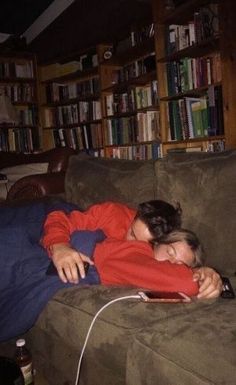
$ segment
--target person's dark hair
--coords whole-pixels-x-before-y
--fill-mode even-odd
[[[138,205],[137,213],[135,219],[139,219],[144,222],[147,226],[150,232],[157,241],[164,235],[169,233],[175,229],[181,228],[181,217],[182,211],[179,204],[176,205],[176,207],[164,201],[160,200],[152,200],[150,201],[144,202]]]

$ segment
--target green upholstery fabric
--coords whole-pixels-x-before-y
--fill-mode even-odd
[[[146,304],[133,299],[117,302],[105,309],[96,321],[86,348],[82,366],[80,385],[236,385],[236,300],[225,300],[221,299],[198,301],[189,304]],[[66,178],[66,188],[67,200],[76,203],[85,208],[91,204],[107,200],[117,200],[135,206],[140,202],[150,199],[161,198],[171,202],[180,201],[183,209],[184,225],[196,231],[204,242],[208,258],[207,263],[228,274],[236,291],[235,262],[236,202],[235,187],[236,151],[232,151],[221,154],[178,154],[156,162],[125,161],[102,159],[92,159],[86,156],[71,156]],[[97,311],[105,304],[114,298],[137,293],[137,288],[106,287],[99,285],[90,287],[64,289],[57,293],[41,314],[36,324],[25,336],[33,354],[36,370],[40,370],[50,385],[74,385],[79,356],[90,324]],[[9,355],[14,346],[14,341],[0,345],[0,354]]]
[[[207,264],[214,267],[223,273],[232,274],[236,271],[236,260],[235,256],[236,244],[235,229],[236,231],[236,151],[231,151],[219,154],[197,154],[191,156],[168,158],[156,162],[155,166],[158,177],[157,190],[157,196],[172,203],[179,201],[183,210],[183,226],[196,232],[200,238],[204,246],[207,256]]]
[[[132,161],[109,159],[96,158],[81,156],[72,156],[66,176],[66,181],[65,185],[66,191],[66,197],[68,201],[79,204],[82,209],[85,209],[92,204],[111,200],[129,204],[131,206],[137,206],[140,202],[152,199],[154,198],[154,194],[156,182],[154,166],[153,161]]]
[[[130,368],[129,375],[127,379],[127,385],[142,385],[147,384],[176,385],[235,385],[236,381],[236,320],[234,316],[236,313],[236,301],[220,299],[213,302],[205,301],[206,307],[200,306],[193,309],[192,305],[186,306],[186,312],[167,319],[162,322],[158,322],[137,334],[129,348],[128,353],[128,367]],[[232,281],[235,288],[236,282],[235,277]],[[142,365],[144,361],[147,365]]]
[[[165,338],[169,343],[170,338],[166,331],[172,319],[174,324],[170,328],[170,333],[178,329],[178,323],[182,325],[181,317],[192,317],[202,309],[202,313],[208,313],[204,310],[211,308],[215,301],[204,301],[200,303],[184,304],[146,304],[134,299],[128,299],[111,305],[101,313],[92,330],[85,352],[81,377],[86,385],[99,385],[102,378],[102,385],[109,385],[136,384],[132,380],[134,362],[139,362],[139,369],[134,371],[141,375],[147,368],[146,361],[143,349],[136,355],[135,350],[136,343],[144,339],[143,344],[156,355],[159,349],[160,342],[164,343]],[[75,377],[79,355],[89,326],[96,312],[112,299],[136,293],[137,289],[94,286],[95,287],[74,288],[61,290],[49,303],[36,325],[28,337],[31,341],[35,356],[42,351],[47,351],[46,361],[58,363],[56,370],[48,365],[47,375],[58,384],[72,384]],[[158,372],[158,367],[156,364],[151,371],[156,376]],[[37,339],[35,339],[35,329],[37,333]],[[196,337],[200,337],[198,331]],[[63,377],[65,382],[61,381]]]

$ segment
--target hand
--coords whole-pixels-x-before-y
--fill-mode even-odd
[[[85,278],[85,274],[83,261],[85,261],[92,265],[94,264],[89,257],[79,252],[72,248],[69,244],[59,243],[61,244],[56,244],[51,247],[52,259],[55,266],[58,272],[58,274],[63,283],[67,283],[68,282],[77,284],[79,282],[79,278],[77,268],[79,269],[80,274],[81,278]]]
[[[208,267],[199,267],[201,268],[192,269],[194,270],[193,279],[194,281],[198,281],[199,285],[199,293],[197,296],[198,299],[204,299],[217,298],[221,294],[223,287],[221,279],[219,274],[214,270]]]

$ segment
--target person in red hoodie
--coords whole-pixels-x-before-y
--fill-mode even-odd
[[[165,262],[158,262],[153,257],[153,250],[149,243],[154,240],[158,242],[162,237],[181,225],[181,207],[174,207],[165,201],[155,200],[139,204],[137,211],[121,203],[107,202],[94,205],[84,212],[75,210],[68,214],[62,211],[55,211],[50,213],[45,221],[42,242],[43,247],[47,249],[58,272],[59,277],[63,282],[78,283],[78,277],[77,266],[83,279],[85,275],[83,261],[93,263],[88,257],[72,248],[70,244],[71,234],[77,230],[85,229],[90,230],[102,229],[107,239],[96,247],[96,254],[100,248],[100,255],[106,256],[106,264],[103,263],[103,268],[98,268],[102,283],[107,283],[107,278],[111,271],[105,273],[111,263],[114,276],[118,267],[123,271],[123,284],[132,283],[134,275],[141,280],[136,281],[136,285],[142,286],[147,280],[149,276],[162,275],[158,285],[159,290],[163,289],[160,282],[167,288],[172,285],[173,291],[180,290],[179,286],[188,281],[189,288],[187,294],[195,295],[198,288],[196,281],[199,285],[198,298],[211,298],[219,296],[222,289],[221,277],[212,269],[204,266],[193,271],[184,265],[176,265]],[[97,268],[98,259],[95,254],[94,259]],[[176,285],[177,276],[180,284]],[[140,251],[137,252],[137,245]]]
[[[194,296],[198,294],[199,287],[197,283],[192,280],[192,271],[189,267],[201,266],[204,261],[204,252],[198,239],[194,233],[183,229],[173,230],[173,231],[162,238],[159,243],[153,246],[149,243],[141,241],[120,241],[109,238],[102,242],[96,245],[93,256],[95,265],[102,283],[107,285],[111,284],[120,285],[130,285],[147,289],[159,291],[181,291],[190,296]],[[76,232],[72,236],[75,240]],[[110,253],[111,248],[113,252]]]

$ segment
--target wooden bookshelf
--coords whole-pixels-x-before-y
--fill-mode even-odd
[[[110,45],[102,45],[94,46],[83,52],[75,53],[69,57],[60,62],[45,65],[40,67],[40,73],[41,85],[40,89],[41,99],[40,111],[41,121],[44,133],[43,138],[45,149],[68,146],[80,150],[85,150],[94,152],[98,155],[102,154],[104,144],[103,140],[102,123],[101,98],[100,64],[103,59],[103,55],[105,51]]]
[[[236,61],[235,57],[236,47],[236,25],[234,18],[236,11],[236,3],[232,0],[219,1],[199,0],[184,1],[178,6],[166,9],[164,0],[152,0],[153,20],[146,21],[122,40],[89,48],[85,52],[73,53],[60,62],[46,64],[40,67],[40,122],[43,129],[43,148],[47,149],[57,146],[70,146],[77,149],[84,149],[98,156],[138,159],[154,159],[176,149],[188,149],[208,151],[236,148],[236,131],[234,127],[236,119]],[[209,11],[215,13],[210,26],[201,26],[201,14]],[[192,118],[191,132],[188,128],[188,115]],[[188,44],[183,37],[183,30],[189,38]],[[104,53],[110,50],[111,58],[104,57]],[[97,65],[91,65],[93,57]],[[196,38],[193,42],[193,32]]]
[[[4,123],[0,125],[0,151],[12,151],[30,153],[41,149],[40,135],[38,121],[38,88],[37,63],[35,55],[28,53],[15,53],[0,54],[0,84],[1,92],[6,95],[6,97],[10,99],[12,105],[15,110],[17,118],[17,122],[13,123]]]
[[[129,36],[126,38],[126,42],[130,40],[130,44],[120,53],[118,48],[114,53],[111,59],[103,62],[101,66],[102,101],[103,121],[104,143],[104,156],[116,158],[135,159],[156,159],[161,156],[159,114],[158,87],[156,67],[153,23],[149,23],[143,28],[148,32],[139,39],[137,31],[137,41],[135,41],[135,33],[131,31]]]
[[[235,49],[235,43],[233,37],[235,33],[235,27],[233,17],[236,7],[233,1],[227,0],[216,5],[217,2],[196,0],[187,1],[171,10],[165,9],[165,1],[152,1],[155,29],[155,42],[160,101],[160,113],[162,146],[164,154],[175,149],[197,147],[203,151],[215,149],[234,148],[236,144],[236,133],[233,126],[235,119],[236,109],[232,107],[235,102],[235,60],[232,60]],[[214,14],[209,25],[202,25],[201,16],[205,13]],[[207,115],[207,120],[195,120],[200,113]],[[184,130],[191,122],[193,126],[190,133]],[[191,40],[193,33],[195,34],[195,41]],[[188,42],[184,40],[183,35],[187,36]],[[186,110],[189,111],[190,117],[186,116]]]
[[[44,129],[44,148],[50,148],[56,146],[69,146],[81,150],[86,150],[98,156],[117,157],[135,159],[145,159],[156,158],[160,149],[159,130],[159,109],[156,70],[155,48],[152,22],[137,31],[131,31],[125,40],[125,50],[123,41],[113,45],[106,45],[100,44],[91,50],[71,56],[68,62],[64,59],[62,63],[50,64],[41,68],[41,123]],[[81,68],[81,58],[96,53],[97,57],[96,61],[97,65],[86,68]],[[104,52],[110,49],[112,53],[110,59],[105,59]],[[80,92],[78,88],[85,89],[88,84],[88,91]],[[110,101],[111,112],[108,111],[108,101]],[[94,112],[87,115],[84,110]]]

